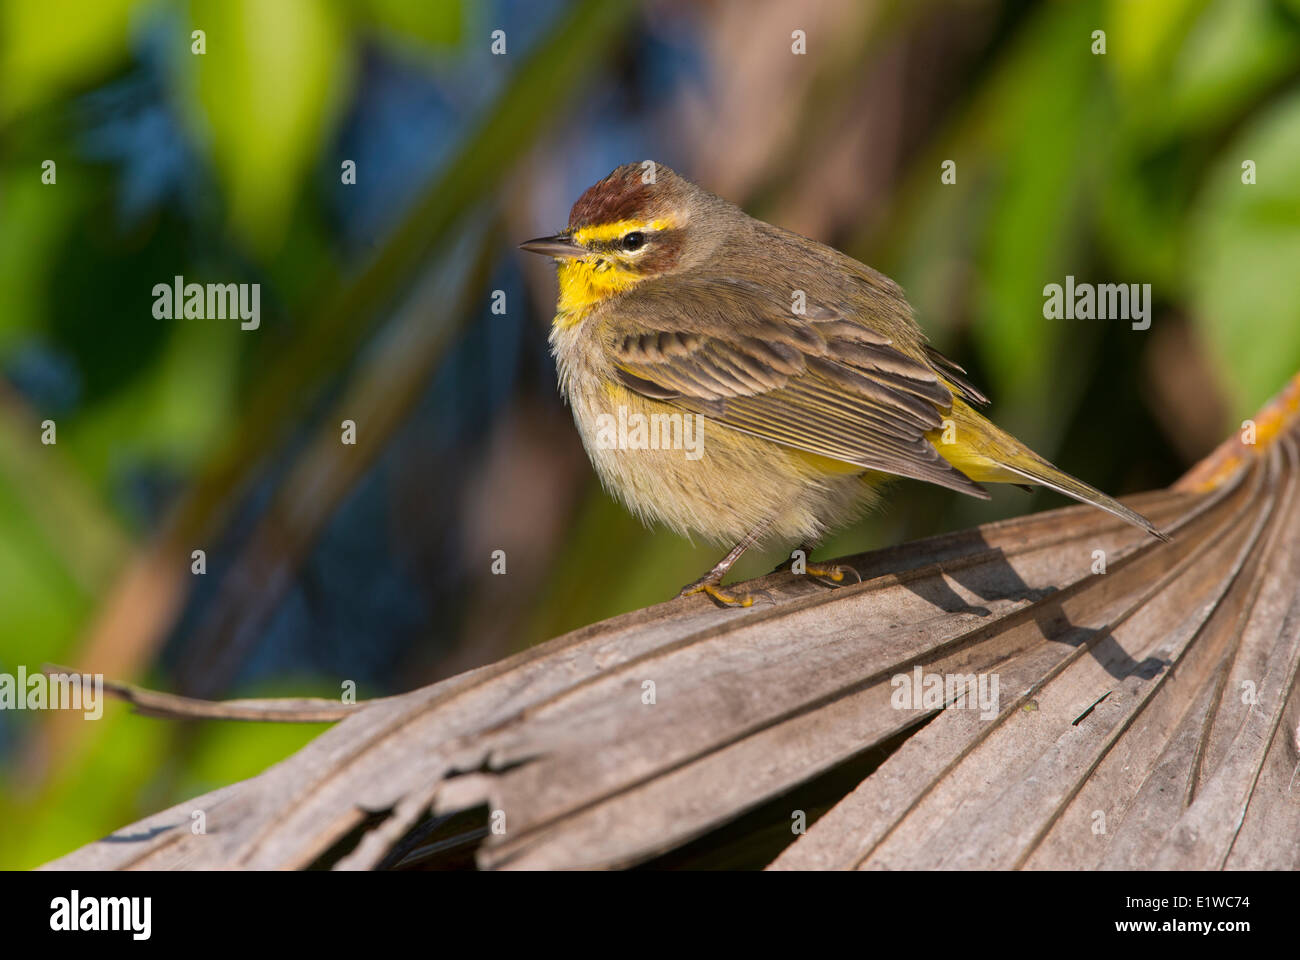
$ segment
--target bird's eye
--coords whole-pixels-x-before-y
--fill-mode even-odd
[[[622,246],[625,251],[634,251],[639,249],[644,245],[645,237],[641,231],[632,231],[622,237]]]

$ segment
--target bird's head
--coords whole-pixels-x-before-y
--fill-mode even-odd
[[[519,248],[557,259],[560,287],[559,310],[561,314],[579,313],[648,279],[685,269],[699,261],[700,255],[710,201],[721,202],[660,163],[626,163],[586,190],[572,208],[568,227],[557,235],[526,241]]]

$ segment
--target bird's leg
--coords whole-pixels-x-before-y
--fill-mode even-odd
[[[704,593],[723,606],[734,606],[747,607],[753,605],[755,594],[736,595],[721,590],[721,581],[740,556],[751,546],[760,539],[770,525],[770,521],[764,521],[749,532],[704,576],[688,585],[681,590],[678,597],[684,597],[699,593]]]
[[[804,555],[805,561],[803,570],[795,573],[809,576],[838,585],[844,583],[846,577],[851,575],[857,583],[863,581],[859,573],[852,567],[846,565],[813,563],[809,558],[816,546],[809,544],[803,544],[798,548]],[[794,573],[794,557],[779,566],[778,570],[790,569]]]

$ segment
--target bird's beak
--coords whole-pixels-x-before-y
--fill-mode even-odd
[[[520,244],[519,248],[525,251],[557,258],[579,258],[584,256],[589,252],[583,247],[573,242],[569,237],[562,234],[532,239]]]

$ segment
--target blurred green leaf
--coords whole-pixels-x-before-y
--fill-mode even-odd
[[[1108,63],[1113,69],[1126,96],[1146,97],[1154,83],[1161,82],[1177,52],[1181,41],[1208,0],[1109,0],[1105,13]]]
[[[955,137],[936,148],[930,161],[917,164],[922,172],[901,192],[892,229],[882,231],[891,245],[874,252],[855,242],[848,250],[861,261],[874,264],[899,282],[914,308],[918,321],[932,342],[941,350],[951,350],[964,311],[971,275],[970,251],[987,215],[987,204],[983,202],[990,179],[985,165],[973,154],[967,154],[970,144]],[[932,188],[944,159],[953,159],[960,173],[956,184]]]
[[[1078,348],[1090,331],[1043,318],[1043,287],[1050,282],[1063,283],[1070,264],[1078,263],[1077,248],[1083,197],[1106,126],[1094,93],[1101,59],[1090,52],[1090,32],[1097,19],[1089,3],[1052,6],[1023,33],[981,110],[996,133],[992,145],[994,168],[986,237],[980,256],[975,342],[1000,399],[1012,407],[998,421],[1033,444],[1045,442],[1063,420],[1079,387],[1062,361],[1067,337]]]
[[[68,87],[90,80],[120,60],[126,53],[130,15],[137,0],[0,0],[0,124],[43,102]]]
[[[32,331],[40,328],[47,318],[46,294],[58,244],[63,238],[69,222],[86,198],[88,188],[74,177],[68,178],[69,169],[61,165],[58,169],[64,178],[51,185],[41,184],[39,165],[15,165],[0,173],[0,328],[0,357],[8,357],[10,349]]]
[[[165,214],[131,230],[119,226],[111,203],[107,176],[99,175],[87,178],[101,186],[81,208],[49,258],[44,296],[49,313],[48,328],[56,346],[75,362],[80,382],[80,400],[89,406],[131,385],[157,362],[174,321],[154,318],[151,291],[154,284],[183,271],[181,258],[190,234],[179,218]],[[120,305],[106,317],[104,304]],[[111,324],[111,335],[104,335],[105,323]]]
[[[178,796],[195,796],[256,775],[300,749],[329,728],[330,724],[224,722],[210,721],[201,724],[195,737],[186,743],[184,780],[171,787],[172,794]],[[282,687],[249,691],[251,697],[292,696],[295,692]],[[337,696],[338,690],[310,689],[305,695]],[[171,721],[156,721],[165,724]]]
[[[187,54],[194,70],[190,116],[201,117],[200,137],[206,141],[226,191],[230,224],[236,235],[263,257],[275,252],[282,243],[302,180],[317,156],[350,82],[352,65],[345,25],[334,3],[324,0],[191,0],[191,27],[205,32],[206,54]],[[176,40],[191,45],[189,37]]]
[[[464,0],[429,0],[413,3],[408,0],[361,0],[368,19],[388,37],[402,44],[413,42],[435,49],[453,46],[459,43],[464,35],[466,14]]]
[[[1295,24],[1270,0],[1215,0],[1196,21],[1179,50],[1170,79],[1169,108],[1164,122],[1177,130],[1200,131],[1216,128],[1270,85],[1300,64],[1300,37]]]
[[[110,485],[123,479],[114,472],[122,463],[148,462],[182,472],[227,436],[236,400],[239,341],[230,331],[208,320],[182,320],[169,332],[164,332],[159,361],[133,380],[127,390],[88,409],[68,430],[68,443],[84,472]]]
[[[1270,397],[1300,366],[1300,181],[1295,174],[1300,151],[1300,95],[1294,94],[1251,123],[1222,153],[1195,208],[1191,228],[1191,251],[1186,268],[1196,323],[1211,345],[1210,353],[1222,370],[1222,386],[1234,401],[1238,415],[1248,415]],[[1256,185],[1242,183],[1242,162],[1249,160],[1256,164]]]
[[[1101,246],[1109,267],[1135,281],[1150,282],[1159,297],[1168,299],[1177,293],[1182,283],[1183,238],[1189,197],[1198,182],[1203,151],[1191,148],[1148,152],[1143,139],[1119,136],[1105,153],[1106,169],[1098,184],[1098,200],[1093,217],[1102,236]]]

